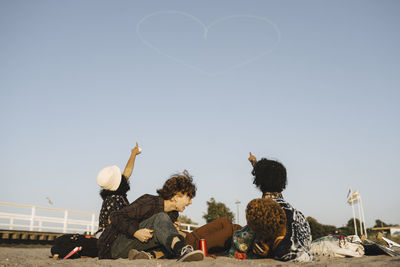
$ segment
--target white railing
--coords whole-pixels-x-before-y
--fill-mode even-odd
[[[0,202],[0,229],[15,230],[28,230],[30,231],[68,233],[82,233],[84,232],[93,234],[97,231],[98,225],[98,214],[94,213],[60,209],[26,205],[10,203]],[[200,226],[199,225],[182,223],[181,225],[181,229],[188,232],[191,232]],[[76,215],[90,218],[90,220],[76,219],[70,218]],[[2,212],[7,208],[18,212]],[[46,216],[37,214],[40,212],[45,212],[50,214]]]
[[[93,234],[97,231],[98,223],[97,219],[99,214],[93,213],[60,209],[17,204],[0,202],[0,229],[8,228],[8,230],[26,230],[44,232],[42,231],[51,232],[74,233],[82,233],[84,232]],[[2,212],[7,209],[12,209],[13,212]],[[83,217],[83,219],[72,218],[74,217],[79,217]],[[38,214],[40,213],[46,213],[46,216]]]
[[[199,226],[194,224],[191,224],[181,223],[181,230],[189,232],[191,232],[198,228],[199,228]]]

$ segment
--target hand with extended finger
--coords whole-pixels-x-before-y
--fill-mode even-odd
[[[147,228],[137,230],[134,234],[134,237],[138,239],[141,242],[146,242],[153,237],[153,234],[154,230],[147,229]]]
[[[249,154],[250,154],[249,158],[248,159],[253,166],[254,166],[257,161],[256,157],[250,152]]]
[[[141,154],[141,150],[142,151],[138,144],[138,142],[136,142],[136,146],[131,150],[131,153],[136,155]]]

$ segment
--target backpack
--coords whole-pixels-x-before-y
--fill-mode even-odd
[[[98,256],[97,239],[93,237],[79,234],[65,234],[60,236],[55,239],[54,244],[51,248],[51,254],[53,255],[58,254],[61,259],[70,253],[74,248],[78,247],[82,247],[82,250],[71,256],[68,258],[73,259],[80,258],[81,256],[96,257]]]
[[[252,252],[252,246],[256,236],[254,232],[250,230],[250,229],[247,225],[241,229],[236,231],[233,235],[233,243],[228,253],[229,257],[235,258],[240,260],[248,258],[255,258]]]

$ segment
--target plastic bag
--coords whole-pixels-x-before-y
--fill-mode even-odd
[[[364,249],[358,236],[350,236],[346,237],[342,236],[330,235],[331,236],[326,236],[318,239],[312,242],[310,251],[316,255],[322,256],[335,257],[341,257],[339,258],[348,257],[361,257],[365,254]]]

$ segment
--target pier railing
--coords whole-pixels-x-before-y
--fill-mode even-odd
[[[42,232],[71,233],[82,233],[93,234],[97,231],[98,225],[98,214],[94,213],[62,209],[44,207],[1,202],[0,203],[0,229],[7,230],[18,230]],[[182,230],[190,232],[199,227],[198,225],[181,223]]]
[[[97,219],[99,214],[94,213],[62,209],[25,205],[10,203],[0,202],[0,229],[17,230],[23,230],[43,232],[74,233],[84,233],[93,234],[97,231],[98,223]]]

